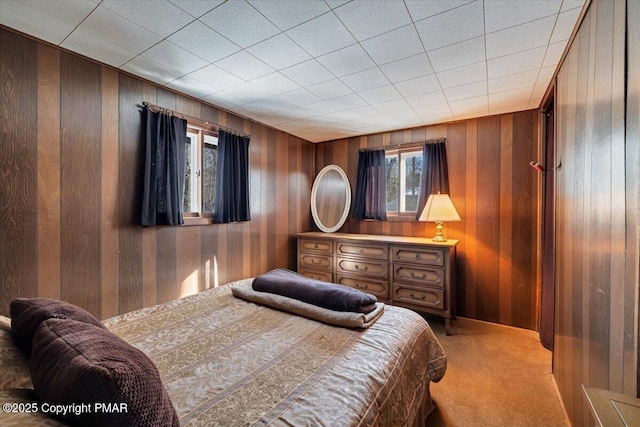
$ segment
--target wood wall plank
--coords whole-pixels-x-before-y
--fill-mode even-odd
[[[38,153],[38,219],[38,295],[48,298],[60,298],[60,145],[60,51],[48,46],[38,45],[38,141],[37,145]]]
[[[638,103],[637,90],[630,101],[629,96],[638,85],[638,73],[629,72],[637,65],[638,49],[628,31],[640,16],[631,17],[637,7],[634,2],[613,2],[593,0],[559,71],[556,83],[558,113],[556,141],[559,159],[564,164],[556,174],[556,222],[559,226],[556,242],[556,314],[554,360],[554,373],[563,402],[573,426],[591,425],[591,415],[581,393],[582,384],[603,388],[636,396],[638,392],[638,353],[637,314],[638,310],[637,253],[638,172],[640,161],[638,145]],[[627,55],[626,76],[635,76],[627,81],[627,116],[624,118],[625,98],[625,50]],[[630,107],[634,116],[629,116]]]
[[[100,265],[101,255],[101,154],[102,120],[101,105],[102,75],[100,66],[63,52],[60,58],[60,107],[61,129],[60,163],[61,258],[65,260],[61,267],[61,297],[67,301],[86,308],[89,312],[97,316],[101,315],[101,270],[95,266]]]
[[[16,297],[35,297],[38,291],[37,230],[37,168],[38,152],[34,142],[38,139],[37,129],[38,107],[37,93],[38,83],[38,46],[35,42],[3,30],[0,34],[0,74],[2,78],[2,87],[0,91],[0,133],[3,139],[0,154],[0,175],[2,182],[0,189],[0,274],[3,291],[0,295],[0,311],[4,314],[9,313],[9,302]]]
[[[143,102],[143,85],[141,81],[124,74],[119,74],[119,78],[118,155],[118,226],[119,236],[118,283],[119,287],[118,298],[118,312],[123,313],[140,308],[143,304],[143,246],[142,231],[140,225],[142,190],[139,184],[143,172],[142,163],[142,115],[138,106]]]
[[[118,72],[103,66],[102,70],[102,103],[101,110],[102,114],[101,159],[101,221],[102,225],[101,232],[101,313],[102,319],[118,315],[118,204],[118,189],[117,185],[118,163]]]

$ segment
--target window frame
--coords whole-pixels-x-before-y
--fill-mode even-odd
[[[187,136],[194,136],[195,141],[195,145],[192,145],[191,152],[192,171],[191,176],[191,212],[183,211],[183,217],[186,225],[194,225],[209,224],[212,222],[213,212],[205,212],[203,201],[204,186],[203,167],[205,144],[215,145],[217,148],[218,142],[218,133],[213,130],[188,122],[187,127]],[[205,140],[208,138],[215,138],[215,142]],[[193,208],[195,202],[196,209]]]
[[[406,202],[401,196],[406,189],[406,184],[405,161],[406,157],[422,156],[422,147],[413,147],[409,148],[401,148],[385,151],[385,164],[387,158],[393,157],[397,157],[398,161],[398,168],[397,201],[398,211],[387,211],[387,217],[393,219],[410,220],[414,220],[416,215],[417,211],[410,211],[402,210]]]

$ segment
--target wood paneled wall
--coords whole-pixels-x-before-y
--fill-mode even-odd
[[[447,137],[447,150],[451,197],[456,208],[462,218],[462,222],[445,224],[446,237],[460,240],[457,253],[458,315],[531,329],[537,328],[538,285],[537,250],[538,205],[538,177],[528,164],[531,160],[537,160],[539,138],[538,111],[529,111],[488,117],[460,122],[370,135],[318,144],[316,151],[316,174],[324,165],[337,164],[346,171],[353,189],[356,185],[358,149],[417,142],[435,138]],[[363,221],[349,218],[341,230],[345,232],[409,236],[430,236],[435,234],[435,224],[412,221]]]
[[[311,230],[310,190],[313,173],[313,146],[309,142],[242,118],[85,59],[0,28],[0,71],[3,81],[0,98],[2,144],[0,148],[0,313],[6,314],[11,300],[19,296],[60,298],[78,305],[103,318],[173,299],[242,278],[253,276],[277,267],[296,268],[296,233]],[[141,104],[143,100],[251,134],[250,153],[251,221],[237,224],[147,228],[139,226],[141,190]]]
[[[638,248],[639,174],[640,154],[638,127],[639,52],[637,23],[640,19],[638,2],[593,0],[557,76],[556,84],[557,156],[563,167],[556,172],[556,319],[553,361],[555,378],[569,418],[574,426],[593,425],[581,389],[584,384],[634,396],[637,392],[638,346],[638,266],[640,262]],[[628,60],[625,64],[625,36],[630,39],[627,46]],[[625,72],[629,79],[625,98]],[[625,35],[626,24],[631,32]]]

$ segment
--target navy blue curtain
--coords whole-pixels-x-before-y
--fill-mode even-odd
[[[187,121],[183,119],[161,112],[154,112],[146,106],[143,112],[144,126],[145,159],[144,174],[144,182],[141,224],[145,226],[166,225],[179,225],[184,223],[182,213],[185,173],[185,155],[187,135]]]
[[[249,191],[249,138],[220,130],[218,136],[216,179],[216,188],[213,217],[214,223],[226,223],[250,220]]]
[[[353,213],[352,215],[354,219],[363,219],[386,220],[386,186],[385,163],[385,150],[359,151],[357,179]]]
[[[430,194],[435,194],[439,192],[443,194],[449,194],[449,186],[448,171],[445,140],[441,140],[436,142],[425,142],[423,146],[422,161],[422,169],[420,183],[420,188],[416,218],[418,220]]]

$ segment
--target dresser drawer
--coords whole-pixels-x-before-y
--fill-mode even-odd
[[[444,309],[444,291],[436,289],[416,287],[401,285],[394,283],[393,286],[393,291],[392,298],[394,302],[399,301],[432,308],[440,309]]]
[[[371,258],[384,260],[388,260],[388,255],[389,247],[386,245],[364,244],[344,242],[337,242],[336,247],[336,254],[339,256],[353,256],[361,258]]]
[[[306,268],[318,269],[331,271],[333,268],[333,255],[326,255],[307,253],[299,253],[299,259],[298,268],[302,270]]]
[[[316,240],[300,239],[300,246],[299,250],[304,251],[321,253],[326,254],[333,254],[333,242],[331,241]]]
[[[331,272],[323,271],[316,271],[304,269],[299,269],[299,273],[304,276],[312,279],[327,282],[333,282],[333,275]]]
[[[365,278],[358,278],[341,275],[337,275],[336,283],[348,286],[388,300],[389,296],[388,293],[389,285],[388,281],[377,280]]]
[[[444,269],[435,267],[431,268],[409,264],[394,263],[393,280],[395,282],[402,282],[410,284],[444,287]]]
[[[354,260],[343,258],[337,258],[337,266],[336,273],[358,274],[376,278],[380,278],[388,280],[388,262],[371,260]]]
[[[409,247],[393,246],[393,261],[423,264],[423,265],[444,266],[444,250],[419,247]]]

